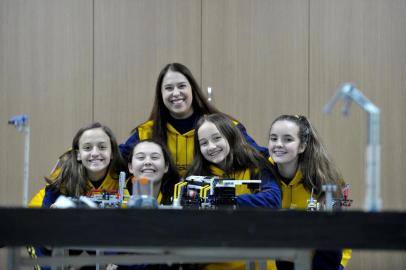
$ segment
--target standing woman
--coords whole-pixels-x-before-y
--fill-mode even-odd
[[[188,68],[182,64],[176,63],[170,63],[163,68],[158,77],[155,90],[155,101],[148,121],[137,126],[133,131],[130,137],[125,143],[120,145],[120,149],[123,156],[127,158],[135,142],[149,138],[153,138],[166,144],[173,158],[181,177],[185,176],[188,169],[193,160],[193,154],[194,150],[193,139],[195,135],[195,129],[196,121],[204,114],[218,113],[220,111],[207,101],[197,82]],[[231,117],[230,117],[243,133],[249,143],[267,156],[267,152],[266,148],[258,146],[254,140],[247,134],[244,126]]]
[[[324,204],[325,196],[322,186],[328,184],[336,185],[337,189],[333,196],[337,198],[341,198],[341,191],[345,184],[342,177],[327,154],[327,152],[316,130],[311,124],[305,116],[291,115],[281,115],[274,120],[271,126],[269,137],[269,147],[270,161],[277,169],[278,177],[282,190],[282,208],[293,209],[306,209],[308,200],[312,194],[320,203]],[[316,251],[313,260],[313,269],[341,269],[345,267],[351,257],[351,250],[345,249],[342,251]],[[278,269],[290,269],[285,262],[278,262]]]

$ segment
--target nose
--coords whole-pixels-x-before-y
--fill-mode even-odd
[[[175,86],[172,93],[175,97],[176,96],[180,95],[180,89],[179,88]]]
[[[147,165],[148,166],[152,164],[151,161],[152,160],[148,157],[146,157],[144,161],[144,165]]]
[[[208,148],[209,150],[214,149],[217,147],[215,143],[214,145],[214,143],[209,141],[208,146]]]
[[[91,151],[91,156],[98,156],[99,155],[99,151],[97,147],[93,147]]]
[[[279,139],[274,142],[275,146],[277,146],[281,147],[283,145],[282,140]]]

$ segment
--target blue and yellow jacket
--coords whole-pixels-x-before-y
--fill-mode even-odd
[[[57,199],[64,192],[52,190],[48,184],[38,192],[31,200],[28,205],[29,208],[49,208]],[[109,171],[105,178],[97,189],[98,190],[104,190],[108,191],[113,190],[119,190],[119,184],[118,177],[113,172]],[[43,256],[47,256],[51,255],[51,251],[46,248],[42,247],[33,247],[29,246],[27,249],[30,256],[34,258]],[[62,169],[58,168],[51,173],[51,178],[56,178],[59,174]],[[52,268],[46,266],[41,267],[39,266],[35,266],[34,269],[37,270],[47,270]],[[90,180],[88,180],[88,186],[90,191],[91,191],[96,189]],[[129,195],[128,190],[124,189],[124,195]]]
[[[168,122],[167,125],[167,146],[171,154],[181,177],[185,177],[188,169],[193,162],[194,154],[195,121],[191,121],[188,131],[184,133],[179,132],[177,127]],[[134,144],[140,140],[150,139],[152,137],[153,127],[153,121],[147,121],[137,127],[135,131],[127,140],[124,144],[119,145],[122,156],[127,160]],[[248,135],[244,126],[240,123],[234,122],[240,130],[249,144],[251,145],[267,157],[268,153],[267,149],[256,144],[256,142]]]
[[[302,177],[303,177],[302,173],[299,169],[295,174],[291,181],[287,184],[281,180],[280,183],[282,191],[282,209],[294,209],[303,210],[307,209],[307,200],[309,200],[312,193],[308,191],[303,184]],[[351,257],[352,251],[351,249],[344,249],[342,253],[341,263],[339,269],[344,269],[347,265]],[[272,164],[275,164],[271,157],[269,159]]]
[[[237,197],[237,205],[240,207],[260,207],[281,208],[281,192],[280,188],[271,172],[267,170],[262,170],[262,177],[261,192],[254,194],[244,194]],[[210,168],[212,175],[227,179],[228,178],[238,180],[251,180],[251,174],[249,169],[234,172],[227,175],[222,170],[217,167],[212,165]],[[241,270],[246,269],[246,261],[235,261],[233,262],[215,263],[205,266],[203,270]],[[267,270],[276,269],[274,261],[269,261],[268,263]]]
[[[261,192],[254,194],[242,194],[236,198],[237,206],[242,207],[258,207],[281,208],[281,190],[275,178],[270,171],[264,169],[261,173],[262,177],[262,181],[261,186]],[[212,176],[217,176],[223,179],[248,180],[252,180],[251,174],[249,169],[235,171],[230,174],[225,174],[225,172],[219,168],[211,164],[210,169]]]
[[[31,200],[28,205],[28,207],[33,208],[49,208],[63,192],[57,191],[52,190],[48,184],[38,192]],[[119,184],[118,177],[111,172],[109,172],[104,179],[101,184],[97,189],[100,190],[107,190],[105,191],[114,190],[118,190]],[[90,180],[88,180],[88,186],[90,191],[96,189]],[[52,173],[51,177],[60,173],[60,169],[57,169]],[[125,195],[129,195],[128,191],[125,189]]]

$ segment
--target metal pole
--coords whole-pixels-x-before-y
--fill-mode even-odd
[[[14,116],[9,119],[8,124],[14,125],[17,129],[20,132],[24,134],[24,150],[23,173],[23,185],[22,204],[23,206],[27,206],[28,202],[29,184],[29,166],[30,144],[30,128],[28,124],[28,116],[26,115],[16,115],[18,116]]]
[[[324,108],[325,113],[330,113],[333,107],[341,97],[344,101],[342,111],[344,115],[348,114],[350,104],[352,100],[368,113],[368,141],[365,155],[366,163],[365,173],[366,177],[365,209],[369,211],[380,211],[382,206],[380,195],[380,140],[379,136],[380,128],[380,121],[379,123],[380,112],[379,108],[370,101],[357,89],[353,85],[346,83],[339,87],[336,93],[330,101]]]

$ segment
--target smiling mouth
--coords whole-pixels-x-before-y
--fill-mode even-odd
[[[286,154],[286,152],[274,151],[273,154],[277,156],[281,156]]]
[[[91,164],[95,163],[99,163],[103,162],[103,159],[97,159],[95,160],[89,160],[89,163],[93,163]]]
[[[153,169],[145,169],[141,170],[141,173],[155,173],[155,170]]]
[[[172,100],[170,102],[175,105],[180,104],[186,100],[183,98],[182,99],[178,99]]]
[[[222,150],[219,150],[209,153],[209,156],[214,157],[218,155],[218,154],[222,152]]]

